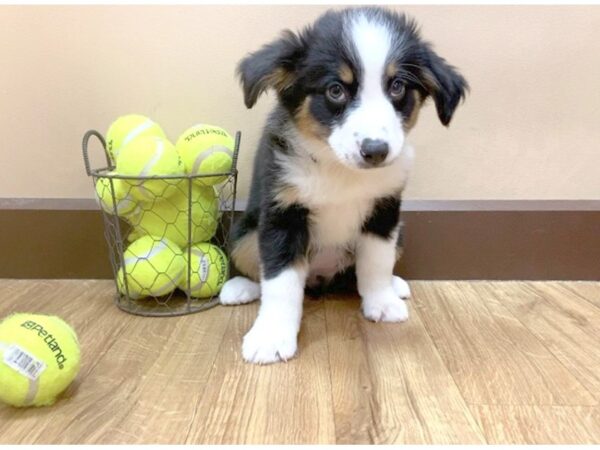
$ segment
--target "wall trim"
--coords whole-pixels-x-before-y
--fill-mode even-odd
[[[408,199],[403,201],[402,207],[403,211],[600,211],[600,199],[574,200],[565,199],[561,200],[498,200],[492,199],[470,200],[434,200]],[[0,210],[99,210],[98,204],[95,199],[89,198],[0,198]],[[236,200],[236,211],[243,211],[247,204],[246,200]]]
[[[591,202],[537,202],[538,210],[525,210],[525,206],[533,204],[464,202],[454,204],[441,202],[408,204],[413,208],[403,210],[405,252],[395,271],[408,279],[437,280],[600,280],[600,208],[590,210]],[[21,201],[11,204],[4,202],[0,214],[0,278],[71,278],[78,279],[111,278],[112,274],[104,232],[103,217],[93,200],[81,199],[65,202],[45,198],[43,202]],[[45,206],[36,210],[33,206]]]

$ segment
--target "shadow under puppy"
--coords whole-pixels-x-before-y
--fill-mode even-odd
[[[392,273],[401,248],[400,215],[401,196],[411,165],[414,151],[405,138],[416,122],[420,107],[428,97],[433,98],[441,124],[448,125],[467,88],[465,79],[421,39],[414,22],[405,16],[378,7],[363,7],[328,12],[299,34],[285,30],[282,37],[243,59],[238,68],[247,108],[251,108],[262,93],[271,88],[277,93],[278,102],[268,119],[255,157],[249,202],[246,211],[235,226],[231,255],[236,268],[247,277],[234,277],[226,283],[220,294],[222,304],[239,304],[262,298],[259,313],[253,326],[243,339],[242,351],[245,361],[263,364],[291,358],[296,354],[305,287],[321,287],[350,273],[355,277],[364,316],[373,321],[401,322],[408,319],[407,304],[402,300],[411,295],[407,283]]]

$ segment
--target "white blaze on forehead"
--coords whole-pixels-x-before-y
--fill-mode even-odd
[[[394,44],[394,31],[376,17],[370,17],[365,14],[360,14],[349,19],[347,39],[351,42],[360,66],[357,97],[352,102],[342,121],[333,127],[328,142],[338,159],[344,164],[353,167],[360,167],[364,162],[361,152],[361,144],[365,139],[380,140],[388,144],[389,150],[386,160],[386,164],[394,160],[401,152],[404,145],[404,133],[400,118],[384,88],[384,77],[389,54]]]
[[[392,37],[387,27],[381,23],[374,21],[370,21],[366,16],[361,14],[352,21],[351,32],[352,40],[359,57],[363,73],[362,86],[362,93],[369,96],[373,95],[382,94],[382,83],[386,62],[392,43]]]

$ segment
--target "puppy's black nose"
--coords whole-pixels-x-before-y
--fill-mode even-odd
[[[360,152],[365,162],[369,164],[374,166],[378,165],[384,161],[389,151],[388,143],[382,140],[366,138],[362,141],[361,148]]]

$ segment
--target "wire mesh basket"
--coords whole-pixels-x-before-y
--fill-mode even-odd
[[[226,255],[235,207],[237,180],[237,161],[241,134],[236,132],[231,168],[228,172],[202,175],[152,176],[131,177],[117,174],[107,151],[105,138],[98,131],[90,130],[84,134],[82,146],[85,169],[93,181],[98,203],[103,216],[105,237],[109,248],[110,262],[116,289],[115,302],[120,309],[130,313],[146,316],[173,316],[198,312],[219,304],[218,291],[230,272],[230,264]],[[88,149],[92,136],[99,141],[104,151],[106,166],[95,169],[91,167]]]

